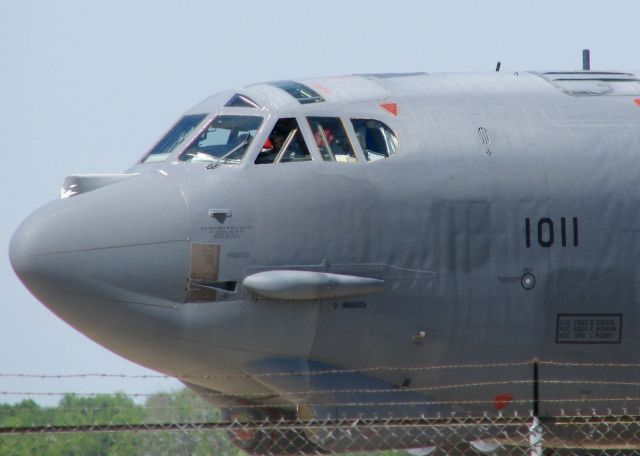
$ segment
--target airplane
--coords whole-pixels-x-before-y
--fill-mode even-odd
[[[414,418],[492,412],[554,416],[581,407],[635,410],[639,405],[640,328],[638,258],[640,254],[640,78],[634,73],[585,70],[534,72],[367,74],[274,81],[221,92],[190,108],[139,161],[122,174],[69,175],[59,197],[28,216],[12,237],[9,258],[17,275],[38,300],[81,333],[127,359],[178,379],[222,410],[226,419],[240,421],[371,419],[388,416]],[[250,430],[232,434],[233,443],[250,454],[295,454],[402,448],[427,454],[442,442],[418,433],[409,443],[390,434],[360,440],[360,447],[347,446],[334,434],[311,429],[296,435],[296,448],[280,443],[268,432]],[[496,449],[490,442],[479,441],[474,448]]]

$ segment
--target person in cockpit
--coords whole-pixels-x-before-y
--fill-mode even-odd
[[[260,164],[273,163],[281,149],[288,135],[284,132],[274,129],[268,138],[265,142],[255,162],[256,164]]]

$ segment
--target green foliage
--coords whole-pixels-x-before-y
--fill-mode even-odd
[[[220,422],[220,412],[186,388],[176,392],[155,394],[149,397],[144,404],[137,404],[124,393],[86,397],[73,394],[65,395],[56,407],[42,407],[32,400],[24,400],[16,404],[0,404],[0,427],[7,428],[54,425],[58,426],[87,425],[158,423],[162,424],[196,422]],[[108,456],[112,455],[241,456],[246,454],[230,444],[226,431],[192,431],[186,432],[155,431],[138,433],[130,432],[45,434],[15,435],[0,435],[0,456]],[[366,453],[370,456],[391,456],[397,452]]]
[[[115,423],[113,424],[141,423],[145,416],[145,407],[135,404],[126,394],[120,393],[113,395],[103,395],[92,397],[83,397],[75,395],[65,395],[57,407],[41,407],[32,400],[26,400],[14,405],[4,404],[0,405],[0,426],[4,427],[86,425]],[[116,454],[135,454],[142,440],[142,435],[126,433],[81,434],[77,434],[5,436],[0,439],[0,454],[9,456],[28,455],[37,455],[98,456]]]
[[[53,425],[57,426],[114,424],[119,425],[149,423],[212,422],[221,420],[219,412],[185,388],[179,392],[157,394],[149,397],[143,405],[137,404],[129,397],[123,393],[87,397],[71,394],[64,396],[56,407],[42,407],[32,400],[25,400],[16,404],[0,404],[0,427],[8,428]],[[135,432],[5,435],[0,437],[0,456],[42,455],[53,456],[161,455],[240,455],[244,454],[230,444],[225,433],[206,431],[178,432]]]

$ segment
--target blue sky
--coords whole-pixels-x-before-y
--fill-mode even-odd
[[[458,1],[335,1],[309,2],[277,0],[220,2],[204,1],[48,1],[18,0],[0,2],[0,152],[5,164],[2,178],[7,192],[0,202],[3,216],[0,220],[0,290],[0,372],[59,374],[92,372],[142,374],[150,372],[113,354],[76,332],[35,300],[14,276],[6,254],[12,232],[29,213],[56,196],[66,175],[77,173],[111,173],[125,170],[144,153],[171,123],[191,105],[218,91],[261,81],[310,76],[376,72],[492,71],[500,59],[503,71],[580,69],[582,48],[591,48],[593,69],[639,70],[636,34],[640,3],[636,1]],[[153,380],[135,381],[92,378],[40,381],[0,376],[0,391],[148,392],[180,386],[176,381]],[[55,403],[57,396],[36,398],[43,403]],[[0,401],[13,401],[21,396],[0,396]]]

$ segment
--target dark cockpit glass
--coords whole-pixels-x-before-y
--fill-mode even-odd
[[[235,94],[225,105],[225,107],[240,107],[257,108],[261,108],[258,104],[246,95],[239,94]]]
[[[307,104],[321,102],[325,101],[323,97],[315,91],[309,87],[300,83],[293,81],[278,81],[270,83],[270,84],[281,89],[286,92],[294,98],[301,104]]]
[[[196,138],[180,156],[180,161],[203,162],[214,162],[218,164],[239,164],[264,120],[261,116],[254,116],[220,115],[211,122],[201,135]]]
[[[398,140],[393,130],[385,124],[379,121],[372,119],[351,119],[355,132],[367,161],[374,161],[385,158],[389,158],[397,152],[398,146]]]
[[[347,134],[340,118],[336,117],[308,117],[307,119],[320,153],[325,161],[352,162],[356,162],[357,160]]]
[[[312,159],[297,122],[295,118],[283,118],[278,120],[255,161],[256,164],[282,163],[290,162],[308,161]]]
[[[142,163],[149,163],[164,161],[189,135],[202,121],[207,116],[204,114],[195,114],[193,115],[187,115],[180,119],[151,150],[144,159]]]

